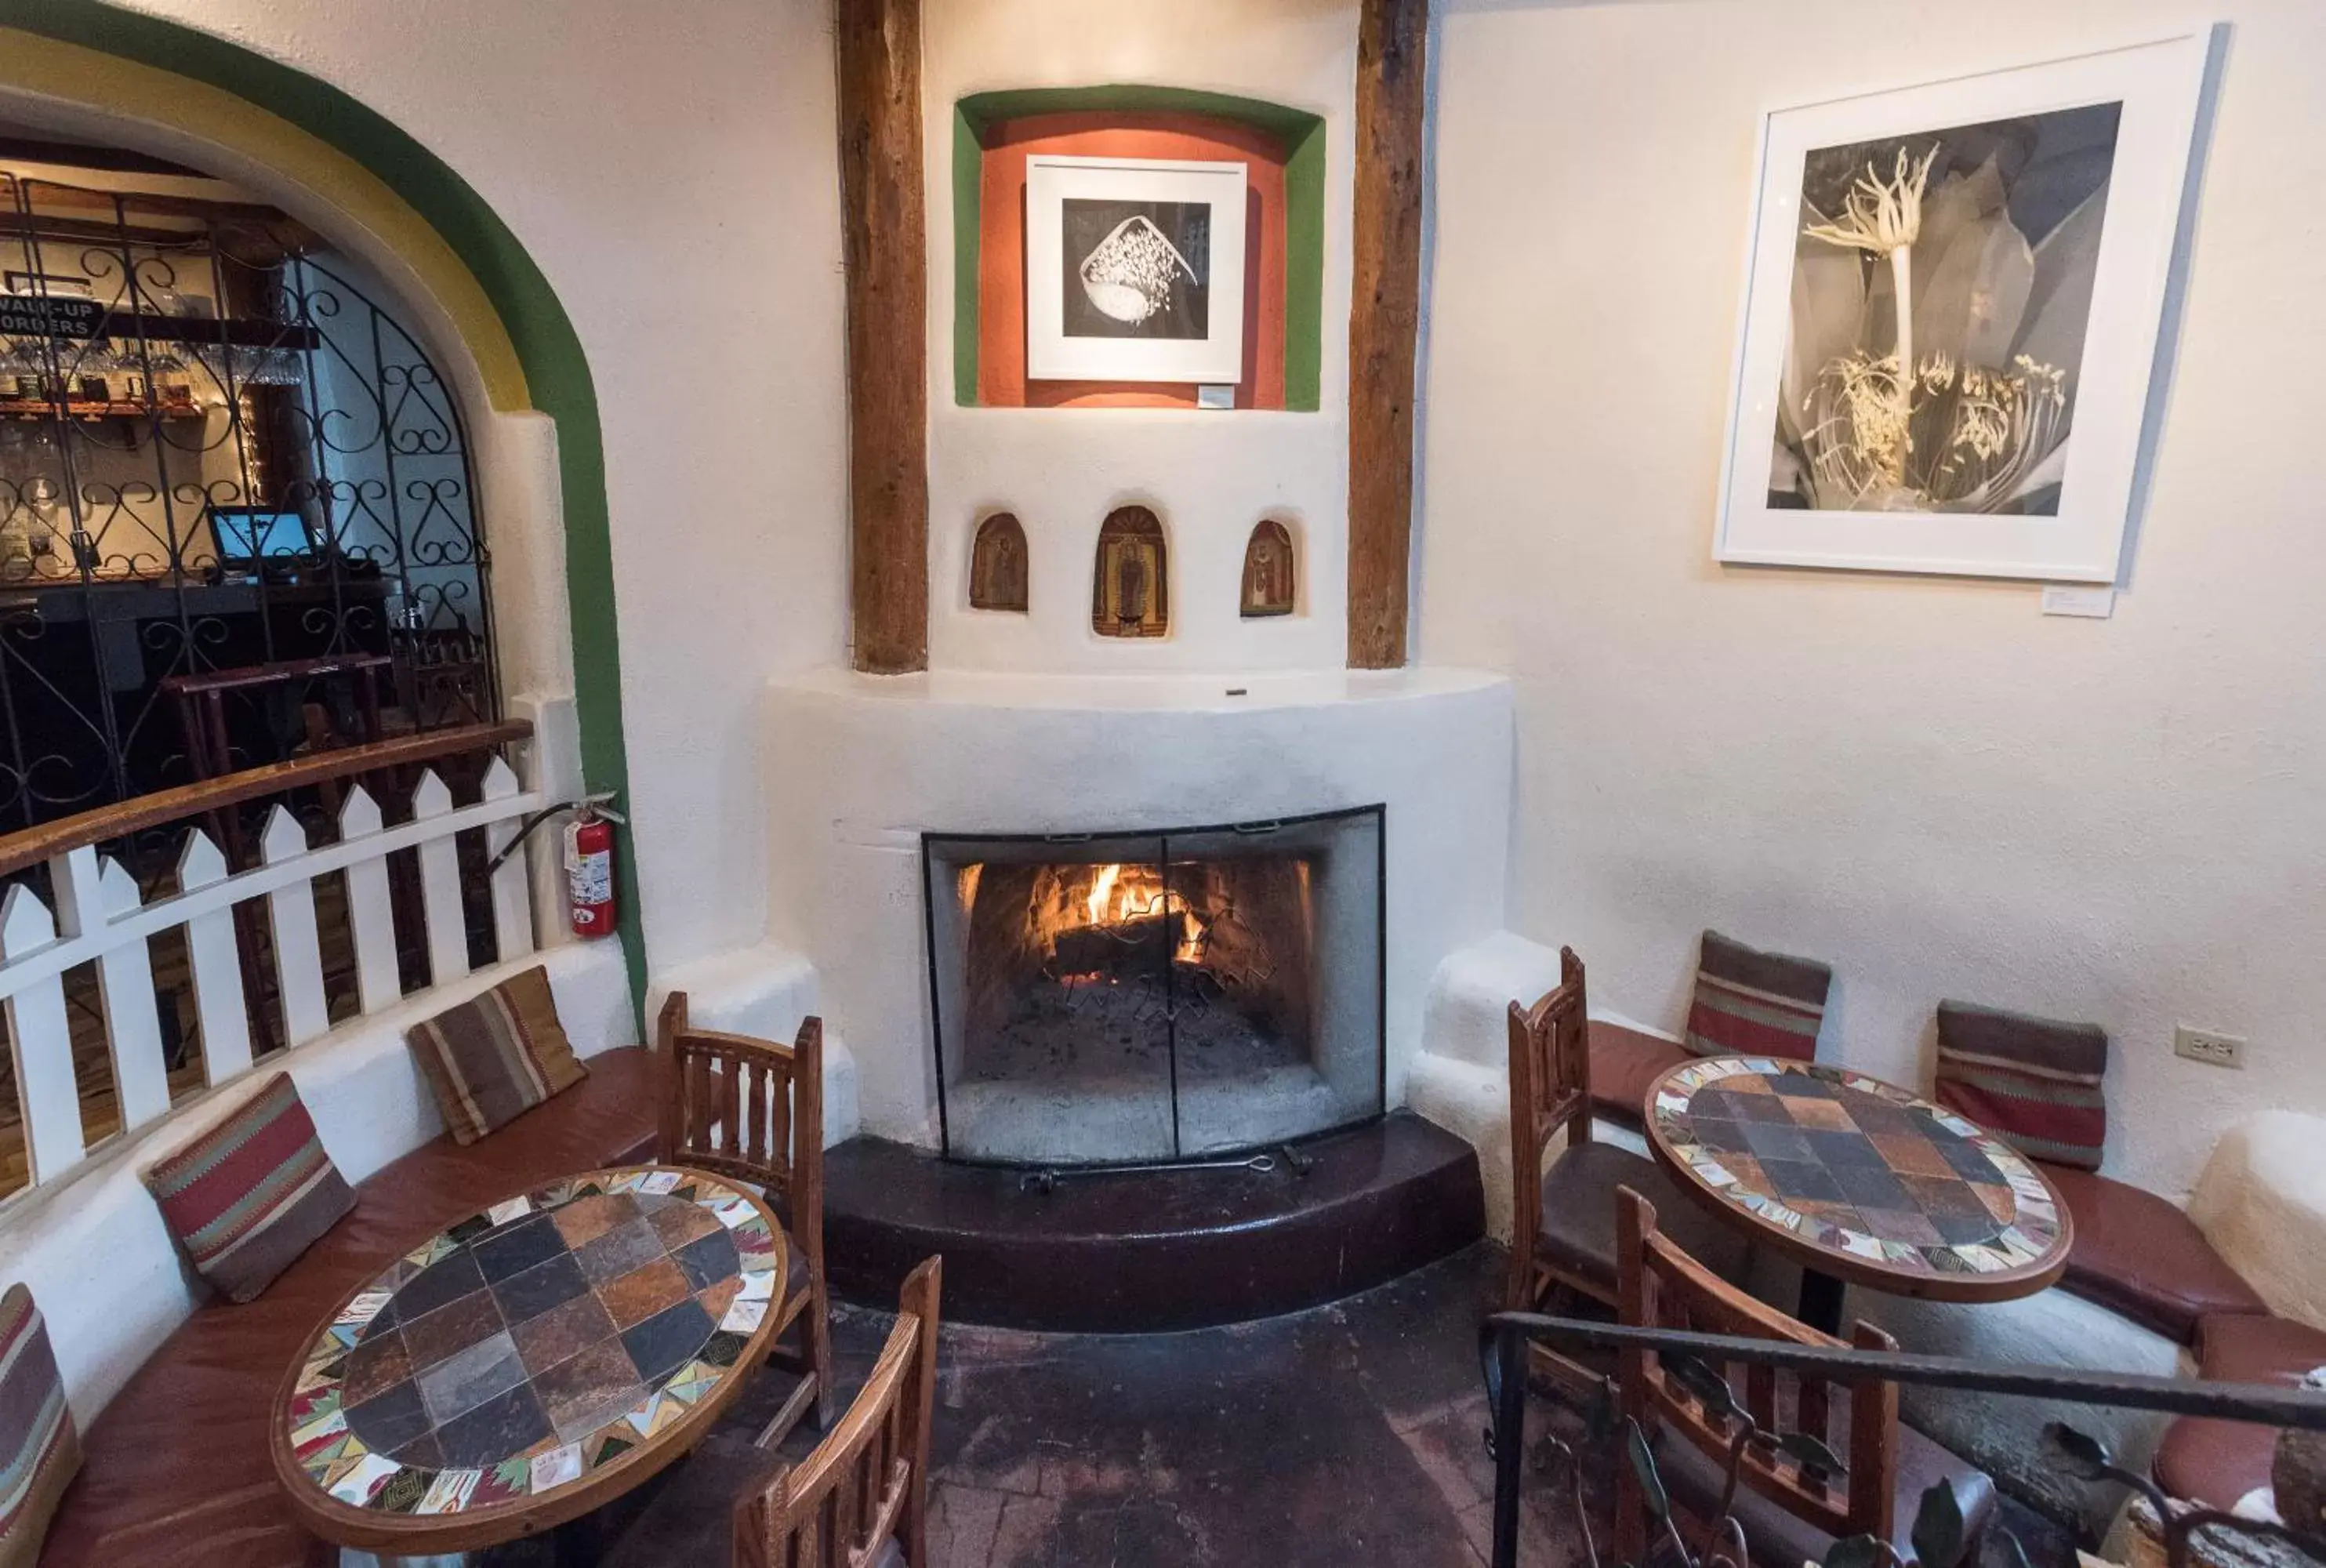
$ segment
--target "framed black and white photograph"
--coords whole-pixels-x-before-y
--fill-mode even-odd
[[[1030,378],[1234,383],[1242,376],[1247,170],[1242,163],[1035,155],[1028,159],[1027,201],[1028,366]]]
[[[2189,166],[2208,44],[2201,33],[2136,47],[1773,112],[1763,118],[1759,187],[1716,552],[1722,561],[2088,582],[2117,579]]]

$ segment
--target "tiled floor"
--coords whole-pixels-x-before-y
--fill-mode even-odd
[[[1499,1294],[1502,1255],[1486,1245],[1335,1306],[1236,1328],[1135,1337],[1037,1335],[950,1324],[943,1331],[932,1498],[934,1568],[1480,1568],[1489,1539],[1492,1472],[1481,1442],[1487,1417],[1477,1370],[1475,1329]],[[607,1568],[716,1568],[727,1561],[727,1508],[774,1462],[749,1448],[749,1437],[782,1399],[785,1379],[767,1375],[712,1438],[643,1498],[598,1522],[605,1545],[568,1542],[563,1562],[600,1562]],[[1531,1470],[1521,1559],[1531,1568],[1568,1568],[1584,1555],[1549,1479]],[[885,1314],[836,1308],[839,1385],[852,1394],[889,1328]],[[486,1568],[531,1568],[550,1559],[538,1546],[490,1553]],[[1537,1426],[1580,1427],[1572,1416],[1539,1400]],[[805,1427],[785,1445],[787,1458],[805,1454],[814,1438]],[[1606,1486],[1595,1483],[1590,1506],[1605,1509]]]

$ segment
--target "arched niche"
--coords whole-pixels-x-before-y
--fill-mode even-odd
[[[1103,520],[1097,547],[1093,593],[1093,627],[1099,635],[1121,638],[1158,638],[1167,635],[1168,627],[1168,576],[1166,537],[1159,518],[1147,507],[1134,505],[1117,509]]]
[[[1003,510],[987,517],[979,525],[973,540],[970,570],[969,602],[973,609],[1025,613],[1028,609],[1028,548],[1023,527],[1014,514]]]
[[[1247,543],[1241,585],[1240,611],[1244,619],[1287,615],[1293,611],[1297,599],[1297,560],[1290,531],[1277,519],[1264,518],[1255,526]]]

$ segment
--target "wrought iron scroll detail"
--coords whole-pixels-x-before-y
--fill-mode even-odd
[[[197,774],[164,684],[170,677],[320,658],[386,656],[397,721],[422,729],[499,717],[487,550],[459,397],[414,335],[361,286],[351,265],[289,250],[248,210],[97,191],[0,175],[0,832],[187,782]],[[228,696],[231,767],[274,761],[304,739],[281,695],[257,691]]]

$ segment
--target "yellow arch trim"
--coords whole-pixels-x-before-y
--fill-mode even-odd
[[[498,412],[527,411],[533,406],[526,373],[513,341],[481,286],[448,244],[393,189],[349,157],[283,118],[228,91],[156,68],[14,28],[0,26],[0,86],[133,120],[155,123],[212,144],[292,181],[309,195],[363,229],[409,269],[475,361],[489,405]]]

